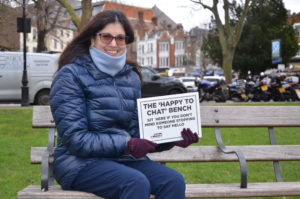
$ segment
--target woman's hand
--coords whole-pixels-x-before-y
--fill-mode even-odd
[[[198,135],[196,134],[198,133],[193,133],[189,128],[187,129],[184,128],[181,132],[181,134],[183,138],[183,140],[174,142],[172,143],[176,146],[177,146],[185,148],[194,143],[197,143],[199,139]]]
[[[145,139],[135,138],[131,138],[127,144],[127,147],[124,153],[125,154],[127,155],[130,154],[136,158],[140,158],[145,156],[147,154],[155,151],[156,149],[157,144],[154,143],[150,141]]]

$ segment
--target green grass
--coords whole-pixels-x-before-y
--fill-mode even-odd
[[[30,165],[30,146],[47,146],[47,129],[32,129],[31,125],[32,109],[0,109],[0,199],[15,199],[18,191],[31,184],[40,185],[40,165]],[[235,163],[187,163],[169,164],[167,165],[181,172],[184,176],[187,183],[239,183],[240,179],[239,164]],[[250,145],[269,144],[267,129],[263,128],[227,128],[221,130],[225,145],[241,145],[245,144]],[[248,165],[248,182],[266,182],[275,181],[272,165],[270,162],[250,162]],[[300,128],[275,128],[275,133],[278,144],[291,144],[300,145]],[[300,181],[300,162],[281,162],[282,175],[284,181]],[[216,145],[214,134],[212,129],[203,129],[203,136],[201,140],[197,145]],[[280,104],[276,103],[271,105],[293,105],[298,106],[300,103],[284,103]],[[271,197],[274,198],[282,198],[291,199],[300,197]],[[255,104],[256,107],[261,104]]]
[[[31,129],[31,121],[32,113],[31,109],[10,110],[4,109],[0,111],[0,180],[0,199],[15,199],[17,191],[22,189],[29,184],[39,184],[40,180],[39,173],[40,169],[40,165],[30,165],[30,146],[47,146],[47,129]]]

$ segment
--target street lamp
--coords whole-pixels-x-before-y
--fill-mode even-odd
[[[23,7],[23,14],[22,18],[17,18],[17,32],[23,32],[23,66],[22,85],[21,90],[22,94],[21,105],[24,106],[28,106],[29,104],[29,89],[27,85],[28,85],[27,67],[26,52],[27,54],[26,43],[26,37],[28,32],[29,34],[30,30],[31,22],[30,18],[26,18],[26,4],[25,0],[23,0],[22,9]]]

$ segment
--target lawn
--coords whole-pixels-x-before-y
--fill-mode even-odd
[[[1,150],[0,155],[0,199],[15,199],[18,191],[30,184],[34,184],[38,185],[40,182],[40,165],[31,165],[29,161],[30,151],[31,146],[47,146],[47,130],[43,129],[31,129],[31,123],[32,109],[0,109],[0,146]],[[183,163],[179,164],[167,164],[184,174],[187,183],[217,183],[234,182],[238,183],[240,179],[239,167],[239,163]],[[259,128],[251,129],[247,128],[228,128],[221,130],[224,141],[226,145],[241,145],[245,144],[250,145],[269,144],[267,129]],[[248,175],[249,182],[259,182],[276,181],[273,172],[272,163],[261,162],[255,163],[248,163]],[[300,139],[300,128],[280,128],[275,130],[277,144],[295,144],[299,145]],[[280,162],[284,181],[300,181],[300,161],[296,162]],[[203,129],[203,137],[197,145],[215,145],[216,143],[212,129]],[[287,104],[275,104],[278,105],[295,105],[299,107],[300,103],[295,103]],[[299,197],[275,197],[290,199]]]

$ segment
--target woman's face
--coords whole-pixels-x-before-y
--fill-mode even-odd
[[[95,38],[92,38],[91,43],[92,46],[112,56],[121,56],[126,48],[126,37],[125,32],[121,24],[119,23],[111,23],[106,25],[103,29],[98,32]]]

